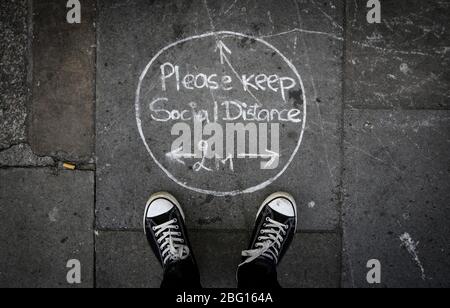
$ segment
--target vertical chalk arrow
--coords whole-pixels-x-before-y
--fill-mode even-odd
[[[244,85],[243,81],[240,75],[235,69],[228,58],[226,54],[232,54],[232,51],[226,46],[222,40],[218,40],[216,44],[215,52],[219,51],[220,53],[220,60],[222,65],[227,64],[236,76],[239,81]],[[260,102],[252,92],[251,92],[249,88],[246,92],[248,92],[255,100],[258,104],[260,106],[262,106]]]
[[[226,58],[226,53],[230,54],[231,56],[232,52],[225,44],[224,44],[222,40],[219,40],[217,43],[215,51],[217,52],[218,50],[220,53],[220,58],[222,66],[224,63],[225,65],[225,61],[229,59]]]

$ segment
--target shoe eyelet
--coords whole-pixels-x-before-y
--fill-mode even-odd
[[[154,227],[151,228],[153,229],[151,230],[156,231],[156,228]]]
[[[268,217],[266,217],[265,221],[268,222],[269,222],[270,218]]]
[[[176,223],[178,222],[177,218],[174,218],[173,222],[174,220],[174,223]]]
[[[261,234],[265,234],[265,230],[261,230],[260,232]]]
[[[175,229],[178,230],[179,228],[178,224],[177,226],[176,224]]]

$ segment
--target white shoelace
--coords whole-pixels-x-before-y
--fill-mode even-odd
[[[169,260],[174,261],[178,261],[185,260],[189,256],[190,252],[189,247],[183,244],[185,243],[183,237],[181,239],[182,233],[174,230],[178,230],[177,220],[176,218],[157,226],[153,227],[153,231],[155,232],[155,237],[158,239],[157,242],[162,252],[163,262],[165,265]]]
[[[284,237],[287,233],[286,230],[290,227],[288,226],[273,220],[267,217],[262,229],[255,244],[255,249],[243,251],[242,254],[243,257],[249,257],[241,265],[249,263],[262,256],[266,257],[278,263],[279,254],[282,246],[282,242],[284,241]]]

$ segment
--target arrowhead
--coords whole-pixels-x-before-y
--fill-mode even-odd
[[[225,63],[225,60],[227,60],[226,55],[225,53],[232,54],[232,51],[226,46],[222,40],[219,40],[217,43],[215,51],[219,50],[220,54],[221,65]]]
[[[273,166],[275,162],[279,159],[280,155],[279,153],[270,150],[266,150],[267,155],[270,157],[270,160],[265,164],[264,169],[268,169]]]
[[[181,156],[179,155],[182,150],[182,147],[179,148],[174,150],[166,154],[166,157],[171,160],[174,160],[182,164],[185,164],[185,162],[180,159]]]
[[[270,150],[266,150],[266,151],[268,154],[269,155],[273,158],[273,157],[277,158],[280,157],[280,154],[276,152]]]

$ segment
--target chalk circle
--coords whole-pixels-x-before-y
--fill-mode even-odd
[[[198,193],[216,196],[218,197],[235,196],[242,194],[247,194],[256,192],[269,186],[281,176],[282,176],[292,163],[300,148],[302,142],[306,124],[306,119],[307,107],[305,89],[301,76],[289,59],[285,56],[275,47],[261,38],[254,37],[244,34],[228,31],[220,31],[218,32],[211,32],[186,38],[173,43],[160,50],[149,62],[140,76],[138,86],[136,92],[136,97],[135,102],[137,126],[142,140],[148,152],[154,161],[163,172],[173,181],[184,188]],[[248,188],[229,191],[219,191],[194,187],[178,179],[160,162],[151,149],[147,141],[142,127],[141,110],[140,104],[142,84],[148,72],[152,66],[163,53],[173,48],[188,42],[211,37],[217,41],[219,37],[232,37],[258,42],[266,46],[275,53],[280,56],[287,66],[291,69],[298,81],[301,88],[303,103],[303,116],[301,130],[295,149],[287,162],[276,175],[259,184]]]

